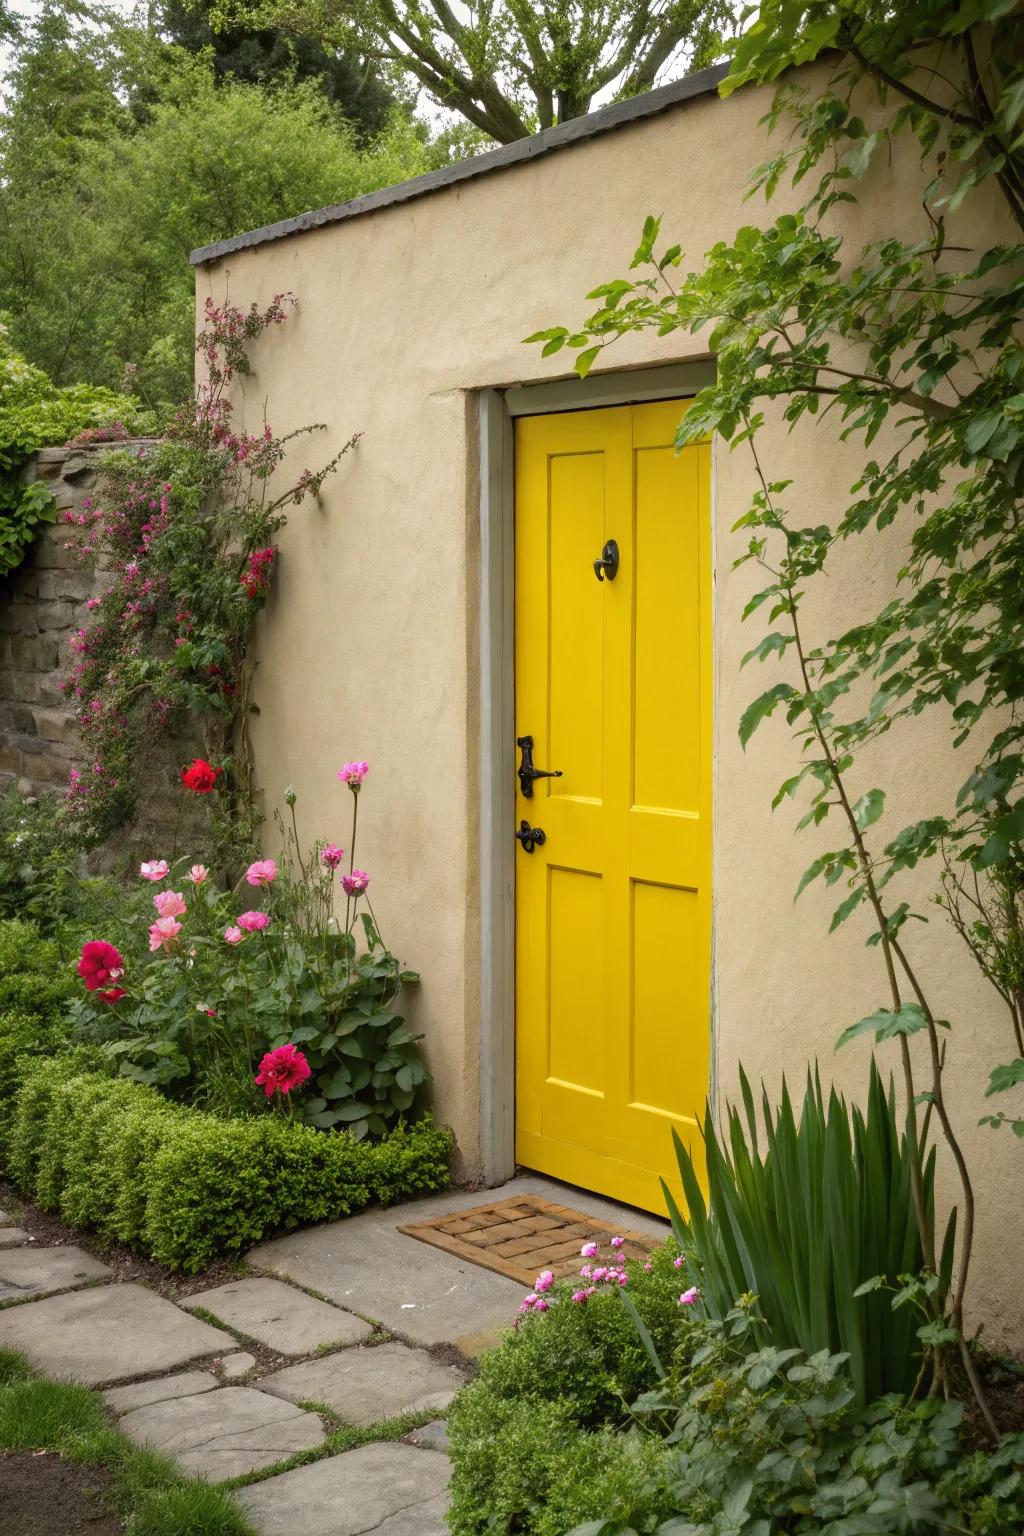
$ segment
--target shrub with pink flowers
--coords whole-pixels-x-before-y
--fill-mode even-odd
[[[416,1035],[395,1008],[403,988],[419,978],[399,963],[383,944],[372,905],[371,876],[354,865],[360,794],[369,769],[364,761],[342,775],[350,821],[347,851],[333,840],[300,847],[293,790],[285,791],[287,817],[277,816],[282,856],[254,858],[227,891],[195,857],[144,859],[127,891],[112,884],[94,886],[81,920],[102,928],[89,930],[78,964],[83,990],[72,1010],[74,1032],[82,1042],[99,1044],[120,1075],[160,1087],[166,1094],[223,1114],[283,1114],[323,1129],[346,1129],[358,1138],[382,1134],[410,1111],[427,1076]]]
[[[316,495],[356,438],[318,469],[278,477],[288,444],[303,433],[276,436],[269,424],[250,432],[232,421],[231,384],[249,372],[248,345],[285,322],[293,298],[280,293],[264,309],[207,302],[198,347],[205,375],[193,402],[179,411],[162,442],[138,451],[114,450],[102,459],[96,495],[68,514],[68,544],[85,559],[100,558],[110,578],[103,596],[91,601],[92,620],[71,636],[72,665],[64,688],[74,702],[91,761],[70,774],[64,817],[77,842],[90,846],[130,815],[160,755],[183,739],[193,739],[200,751],[182,771],[182,794],[203,796],[215,836],[211,856],[231,871],[237,848],[249,846],[259,819],[253,801],[245,723],[252,704],[248,645],[254,619],[268,597],[279,553],[274,541],[292,506]]]

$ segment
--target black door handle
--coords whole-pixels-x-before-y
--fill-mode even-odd
[[[594,562],[594,572],[600,582],[606,579],[613,582],[619,569],[619,550],[616,540],[612,539],[607,541],[603,548],[601,556]]]
[[[533,798],[533,781],[539,778],[562,776],[562,770],[542,770],[534,767],[532,757],[534,741],[530,734],[517,738],[517,746],[521,749],[522,757],[521,764],[517,771],[523,798]]]
[[[546,841],[546,835],[541,828],[532,827],[524,818],[515,834],[516,839],[520,841],[524,851],[531,854],[536,846],[542,846]]]

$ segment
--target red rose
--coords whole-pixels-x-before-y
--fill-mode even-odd
[[[87,941],[83,946],[77,969],[88,991],[96,991],[105,987],[122,973],[124,965],[123,959],[117,948],[105,941]]]
[[[114,987],[109,989],[97,992],[98,998],[107,1005],[113,1005],[126,995],[125,989],[120,987]]]
[[[208,762],[196,757],[188,768],[181,770],[181,780],[184,786],[198,794],[210,794],[214,789],[218,778],[222,770],[214,767]]]

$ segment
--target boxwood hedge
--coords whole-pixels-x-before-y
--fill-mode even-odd
[[[223,1119],[168,1101],[153,1088],[83,1070],[73,1055],[53,1058],[20,1057],[15,1091],[0,1116],[0,1172],[45,1209],[59,1210],[66,1219],[137,1248],[170,1267],[196,1273],[221,1253],[236,1252],[272,1232],[346,1216],[374,1202],[385,1204],[448,1186],[451,1136],[428,1121],[401,1128],[375,1143],[317,1130],[275,1116]]]

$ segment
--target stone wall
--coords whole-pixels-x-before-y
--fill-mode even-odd
[[[81,449],[49,448],[41,450],[26,466],[25,480],[47,482],[54,492],[59,521],[45,531],[26,563],[8,579],[0,578],[0,792],[14,782],[25,796],[61,790],[72,766],[82,763],[82,745],[73,712],[59,686],[69,661],[68,635],[86,621],[85,601],[102,590],[103,573],[83,567],[74,551],[63,548],[69,536],[63,513],[78,510],[95,483],[97,459],[110,445]]]

